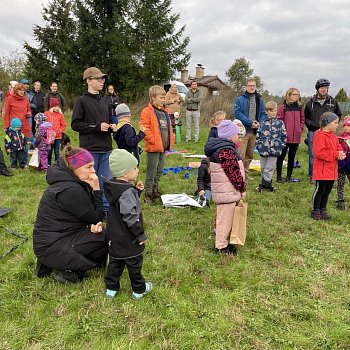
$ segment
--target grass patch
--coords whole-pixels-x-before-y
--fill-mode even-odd
[[[293,175],[302,178],[302,183],[276,184],[276,193],[256,193],[254,189],[261,179],[257,172],[251,173],[252,180],[248,183],[248,225],[246,246],[240,249],[237,258],[216,256],[213,251],[214,243],[213,228],[214,204],[208,209],[164,209],[159,205],[152,207],[143,205],[145,223],[149,239],[146,246],[143,271],[146,278],[154,283],[154,291],[140,302],[130,300],[130,284],[126,274],[122,277],[120,294],[112,301],[104,297],[103,270],[89,271],[90,278],[82,284],[65,286],[50,279],[36,279],[33,274],[35,262],[31,241],[33,226],[39,201],[46,187],[45,176],[32,169],[26,172],[18,170],[13,178],[0,177],[0,192],[1,206],[14,208],[13,212],[1,219],[0,224],[13,229],[29,238],[28,242],[0,261],[0,320],[1,324],[0,349],[183,349],[319,349],[350,349],[350,305],[349,220],[348,211],[340,212],[335,209],[335,189],[330,196],[329,211],[333,218],[330,222],[314,222],[309,216],[313,186],[307,183],[307,149],[302,143],[296,157],[302,165]],[[183,174],[168,173],[160,181],[160,191],[169,193],[184,192],[191,194],[196,190],[196,177],[183,178]],[[186,149],[190,152],[202,153],[209,129],[204,127],[200,133],[200,143],[176,144],[175,149]],[[185,159],[178,155],[172,155],[166,158],[166,167],[179,165],[184,166],[194,159]],[[1,253],[19,241],[1,231]],[[141,154],[140,180],[145,178],[145,154]],[[77,146],[77,135],[68,128],[68,133]]]

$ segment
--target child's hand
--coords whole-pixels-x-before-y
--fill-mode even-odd
[[[338,160],[344,160],[346,157],[346,155],[344,151],[339,151],[338,156]]]
[[[98,222],[97,224],[91,224],[90,231],[93,233],[98,234],[98,233],[102,232],[103,226],[102,222]]]
[[[100,189],[99,184],[98,176],[95,174],[90,174],[88,178],[89,179],[84,180],[84,182],[88,183],[92,188],[95,191]]]
[[[7,154],[8,153],[11,153],[11,150],[10,149],[6,149]]]
[[[110,124],[110,128],[111,128],[113,132],[117,131],[117,125],[115,124]]]
[[[140,125],[139,128],[139,130],[145,133],[145,132],[147,129],[144,125]]]
[[[141,191],[145,190],[144,189],[144,185],[142,181],[138,181],[135,187]]]
[[[139,241],[139,245],[142,245],[146,242],[144,241],[140,242]]]
[[[199,195],[203,195],[206,193],[204,192],[206,191],[202,190],[198,192]]]

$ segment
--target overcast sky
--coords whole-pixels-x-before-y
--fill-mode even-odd
[[[196,63],[202,63],[205,68],[205,74],[216,75],[225,80],[225,72],[234,62],[235,58],[244,57],[249,61],[254,73],[262,78],[265,88],[274,94],[283,95],[288,87],[298,87],[304,95],[313,95],[315,80],[325,77],[331,81],[330,93],[334,96],[342,86],[350,96],[350,0],[329,0],[325,2],[313,0],[297,0],[293,1],[281,0],[223,0],[219,1],[205,0],[173,0],[174,11],[180,13],[179,27],[186,24],[185,34],[190,37],[189,51],[192,55],[188,73],[194,76]],[[22,50],[22,45],[25,40],[33,44],[32,35],[32,24],[42,24],[41,8],[43,0],[1,0],[0,11],[0,56],[8,55],[12,51],[16,49]]]

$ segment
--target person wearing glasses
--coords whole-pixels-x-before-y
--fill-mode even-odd
[[[112,177],[109,165],[109,156],[112,150],[112,143],[111,132],[116,131],[116,124],[113,124],[111,118],[109,110],[109,105],[105,100],[101,98],[100,92],[104,86],[105,79],[107,75],[103,73],[97,67],[90,67],[85,70],[83,74],[83,80],[87,87],[87,91],[75,101],[73,109],[71,125],[72,129],[79,133],[79,146],[89,151],[92,155],[94,159],[94,167],[99,179],[100,187],[103,193],[103,182],[102,178],[110,179]],[[103,194],[103,197],[104,214],[107,214],[109,209],[108,202]]]
[[[239,148],[239,152],[243,162],[247,180],[248,178],[249,166],[254,157],[254,150],[256,142],[256,134],[260,124],[265,121],[266,115],[264,103],[260,95],[256,90],[256,81],[251,78],[246,81],[246,89],[245,93],[235,99],[234,106],[234,112],[235,118],[240,120],[246,129],[246,135],[241,139],[241,143]]]
[[[295,157],[298,147],[301,141],[301,135],[303,131],[305,122],[304,109],[301,104],[300,93],[296,88],[289,88],[286,93],[284,103],[278,107],[277,117],[283,121],[285,125],[287,133],[287,143],[280,156],[278,157],[276,170],[277,174],[277,182],[279,183],[290,182],[288,183],[299,182],[299,179],[292,178],[292,175]],[[287,176],[284,180],[282,177],[282,170],[283,162],[287,154],[288,152]]]

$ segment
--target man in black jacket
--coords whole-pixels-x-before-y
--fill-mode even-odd
[[[36,123],[34,119],[35,115],[38,113],[43,113],[44,111],[44,100],[45,94],[41,89],[41,82],[39,81],[35,81],[33,87],[34,87],[32,91],[31,92],[34,96],[33,106],[36,105],[34,106],[36,107],[31,107],[32,115],[32,134],[34,138],[36,131]]]
[[[101,191],[103,191],[103,177],[107,179],[111,179],[111,174],[109,166],[109,156],[112,150],[112,143],[111,132],[116,130],[116,124],[112,124],[109,112],[109,105],[101,97],[99,93],[103,88],[105,80],[106,74],[102,73],[97,67],[90,67],[83,72],[83,80],[87,87],[87,91],[75,101],[73,109],[71,128],[79,133],[79,146],[90,151],[94,159],[94,164],[95,170],[99,178]],[[104,210],[107,214],[110,205],[103,194],[103,200]]]
[[[46,112],[49,108],[50,104],[50,98],[56,98],[59,102],[59,106],[61,109],[63,114],[66,104],[63,95],[59,92],[58,91],[58,84],[55,82],[51,82],[50,88],[50,92],[47,92],[44,99],[44,108]]]
[[[312,175],[313,163],[314,157],[312,149],[312,141],[314,134],[320,127],[320,118],[324,112],[332,112],[339,116],[339,119],[342,114],[339,106],[337,102],[333,97],[328,94],[330,83],[328,79],[322,78],[317,81],[315,85],[316,93],[308,102],[305,108],[305,123],[308,129],[307,138],[308,142],[309,164],[308,177],[309,175],[310,182],[312,182]]]

